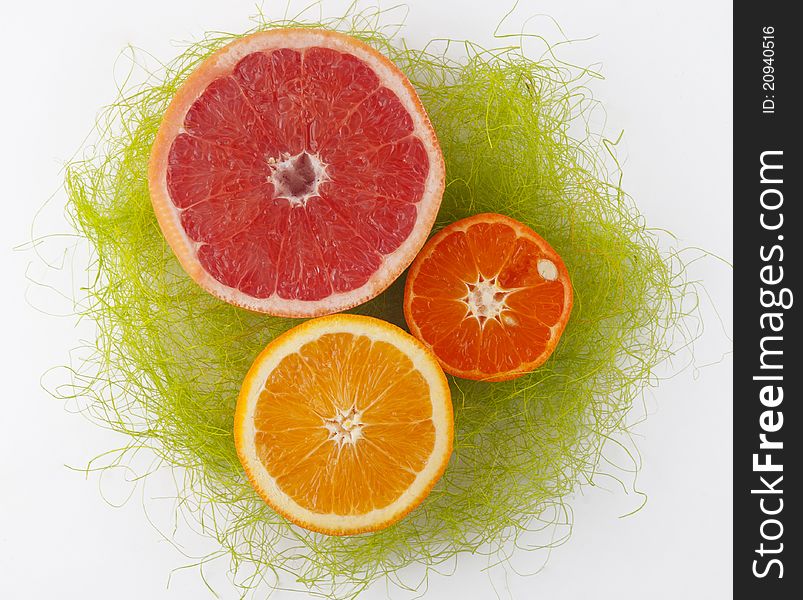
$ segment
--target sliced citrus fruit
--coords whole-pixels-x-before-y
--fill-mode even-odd
[[[182,85],[166,111],[153,146],[149,166],[149,188],[154,209],[164,235],[186,272],[206,290],[226,301],[252,310],[285,316],[313,316],[335,312],[358,305],[380,293],[408,266],[430,233],[444,188],[444,165],[436,136],[424,109],[408,79],[386,57],[356,39],[327,30],[284,29],[252,34],[233,42],[204,61]]]
[[[410,268],[405,287],[404,313],[411,332],[433,350],[446,372],[463,378],[492,381],[512,379],[533,370],[545,362],[553,351],[569,319],[573,298],[569,275],[561,258],[545,240],[524,224],[503,215],[489,213],[476,215],[451,224],[439,232],[427,243]]]
[[[422,343],[394,325],[369,317],[343,314],[314,319],[294,328],[272,341],[254,362],[245,379],[236,407],[234,435],[238,454],[252,485],[266,502],[286,518],[304,528],[333,535],[345,535],[381,529],[401,519],[425,498],[445,470],[452,450],[453,418],[449,386],[435,357]]]

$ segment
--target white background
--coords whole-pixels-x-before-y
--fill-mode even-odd
[[[13,249],[30,239],[30,225],[38,208],[52,195],[51,208],[39,221],[37,233],[66,231],[59,214],[61,169],[89,132],[99,107],[115,98],[113,62],[129,42],[167,61],[177,53],[174,42],[194,39],[206,30],[244,30],[255,10],[253,1],[157,1],[97,2],[20,2],[0,9],[3,72],[0,96],[2,201],[3,344],[3,408],[0,420],[0,597],[6,599],[200,599],[211,597],[195,571],[179,571],[166,586],[169,571],[188,562],[148,524],[138,495],[122,508],[113,508],[101,497],[98,480],[67,469],[121,443],[119,438],[66,411],[41,389],[39,379],[46,368],[63,363],[79,334],[72,319],[49,317],[33,307],[61,313],[69,306],[55,296],[31,289],[25,273],[37,273],[31,253]],[[575,526],[571,541],[554,551],[544,571],[525,578],[504,567],[483,571],[488,559],[462,556],[452,576],[432,576],[424,597],[597,599],[729,598],[732,594],[732,363],[728,335],[732,334],[732,282],[730,269],[710,258],[694,265],[692,275],[703,280],[711,299],[703,297],[707,328],[695,351],[699,369],[689,369],[663,384],[646,398],[650,416],[637,430],[643,463],[638,486],[650,496],[646,507],[632,517],[618,518],[640,504],[640,498],[614,490],[588,489],[574,500]],[[732,20],[730,3],[680,0],[671,3],[521,0],[506,30],[517,31],[526,17],[545,13],[556,19],[570,38],[593,38],[567,48],[565,56],[582,63],[601,62],[606,80],[594,84],[594,93],[606,105],[611,135],[623,129],[624,184],[652,225],[676,232],[679,246],[699,246],[728,259],[732,258]],[[487,45],[509,2],[410,0],[405,36],[414,47],[433,37],[470,38]],[[112,480],[103,483],[103,491],[112,502],[127,496],[126,484]],[[560,37],[548,18],[532,20],[528,29],[544,32],[556,42]],[[515,565],[531,572],[541,564],[540,558],[522,555]],[[338,14],[346,2],[324,2],[325,13]],[[366,592],[364,598],[387,598],[382,584]],[[263,8],[270,14],[281,14],[285,4],[270,2]],[[223,598],[233,596],[225,585],[217,587]],[[711,310],[711,301],[719,310],[723,325]],[[220,568],[211,578],[226,582]]]

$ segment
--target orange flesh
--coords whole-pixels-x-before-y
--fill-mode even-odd
[[[552,352],[568,320],[572,302],[571,284],[565,266],[557,254],[543,239],[521,223],[501,215],[483,214],[453,223],[430,240],[410,269],[405,294],[405,316],[412,332],[434,351],[445,371],[458,376],[474,379],[501,380],[523,375],[543,363]],[[545,269],[546,277],[538,269]]]
[[[286,356],[269,375],[260,394],[254,417],[256,431],[255,444],[258,458],[283,491],[301,506],[313,512],[355,516],[389,505],[408,489],[431,455],[435,441],[429,387],[408,356],[391,344],[348,333],[329,333],[302,346],[298,353]],[[351,432],[355,439],[339,443],[331,429]],[[356,412],[360,424],[347,419]],[[342,416],[340,425],[332,423]]]

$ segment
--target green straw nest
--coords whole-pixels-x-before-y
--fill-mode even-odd
[[[98,142],[67,169],[68,211],[77,229],[92,244],[91,282],[78,299],[79,315],[95,321],[97,338],[59,397],[79,399],[86,414],[98,423],[128,436],[128,444],[99,463],[107,467],[128,464],[145,448],[180,473],[179,510],[220,546],[208,558],[229,558],[232,583],[246,590],[288,582],[313,594],[335,597],[354,596],[378,578],[398,579],[401,569],[415,563],[432,568],[465,552],[499,552],[515,546],[547,547],[564,539],[533,532],[571,524],[568,495],[599,477],[602,470],[633,480],[638,461],[626,431],[628,410],[657,379],[655,369],[684,339],[685,304],[694,295],[679,259],[660,250],[659,241],[621,188],[611,143],[588,130],[588,116],[596,105],[584,85],[595,74],[558,61],[550,51],[536,61],[525,56],[518,35],[506,48],[487,50],[466,42],[441,42],[418,51],[393,42],[374,19],[354,15],[325,23],[269,22],[260,17],[256,29],[292,26],[335,28],[362,39],[390,57],[414,83],[439,135],[447,167],[447,185],[436,228],[477,212],[500,212],[522,221],[546,238],[564,259],[573,280],[575,299],[573,314],[553,357],[535,373],[508,383],[483,383],[450,378],[456,421],[454,453],[445,475],[422,505],[401,522],[377,533],[339,538],[312,533],[287,523],[260,500],[247,481],[236,455],[232,433],[234,407],[240,383],[255,356],[272,338],[298,322],[255,314],[219,302],[186,277],[160,233],[149,199],[146,171],[149,154],[162,114],[177,89],[199,62],[238,35],[211,33],[139,85],[126,87],[98,121]],[[355,310],[402,325],[402,276],[386,293]],[[633,454],[631,466],[617,467],[606,459],[607,447],[620,453],[623,447]]]

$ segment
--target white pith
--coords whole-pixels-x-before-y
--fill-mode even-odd
[[[452,409],[448,386],[440,369],[421,344],[411,336],[386,325],[379,327],[372,324],[373,319],[363,318],[358,323],[348,316],[330,316],[323,327],[314,320],[296,328],[278,340],[279,345],[273,345],[265,358],[259,356],[248,375],[238,403],[238,422],[242,422],[240,452],[256,485],[270,499],[271,503],[280,513],[292,516],[292,520],[307,524],[312,528],[327,531],[350,530],[368,527],[375,523],[386,523],[407,512],[420,496],[433,485],[450,453],[452,429]],[[435,439],[428,461],[409,487],[392,504],[358,515],[345,515],[316,513],[301,505],[283,491],[258,458],[255,442],[256,432],[254,417],[259,396],[269,375],[287,355],[296,353],[306,344],[328,333],[345,333],[367,337],[373,342],[382,341],[393,345],[408,357],[429,386]],[[330,440],[342,447],[347,444],[359,444],[362,434],[362,415],[346,411],[323,424],[330,432]]]
[[[515,324],[510,321],[511,316],[504,313],[507,308],[506,300],[511,291],[498,284],[497,277],[486,279],[480,274],[476,282],[466,283],[467,295],[461,300],[467,305],[467,316],[477,319],[483,326],[490,318],[506,324]],[[503,317],[508,317],[506,322]]]
[[[274,197],[283,197],[289,200],[291,206],[305,206],[310,198],[319,195],[319,188],[321,184],[329,180],[326,170],[326,164],[322,162],[317,154],[304,151],[294,156],[287,154],[281,156],[280,160],[274,157],[268,157],[267,162],[271,169],[271,173],[268,179],[274,186]],[[287,171],[294,171],[296,162],[304,153],[308,156],[314,173],[314,179],[309,191],[304,194],[297,195],[286,189],[282,181],[282,175]]]
[[[325,420],[324,427],[329,431],[329,437],[328,439],[332,441],[340,448],[344,445],[355,445],[359,439],[363,438],[362,429],[364,426],[362,413],[353,406],[348,410],[344,410],[338,409],[335,415],[331,418]]]

